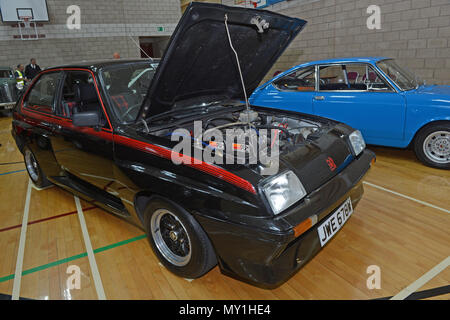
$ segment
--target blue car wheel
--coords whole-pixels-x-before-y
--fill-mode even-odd
[[[426,165],[443,169],[450,169],[450,123],[446,122],[440,122],[426,127],[419,131],[415,140],[414,148],[417,158]]]

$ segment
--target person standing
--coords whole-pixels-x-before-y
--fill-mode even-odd
[[[30,60],[30,64],[26,66],[25,71],[25,77],[31,81],[41,70],[41,68],[36,64],[36,60],[37,59],[33,58]]]
[[[15,74],[16,83],[16,87],[19,93],[24,89],[26,79],[24,75],[24,68],[23,64],[19,64],[17,66],[14,76]]]

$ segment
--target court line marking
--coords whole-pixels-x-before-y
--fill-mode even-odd
[[[404,198],[429,207],[445,212],[450,214],[450,210],[445,209],[434,205],[430,203],[419,200],[414,198],[397,192],[371,183],[366,181],[363,182],[363,183],[372,187],[376,188],[380,190],[385,191]]]
[[[77,214],[77,210],[73,211],[45,218],[32,221],[28,222],[28,225],[31,225],[39,223],[44,222],[63,217],[74,214]],[[15,225],[8,227],[7,227],[0,229],[0,233],[3,232],[18,228],[19,228],[23,225],[21,224],[17,225]],[[98,208],[96,207],[86,207],[88,208],[83,208],[83,212],[87,211]]]
[[[390,299],[391,300],[403,300],[415,292],[424,285],[439,274],[441,272],[447,268],[450,264],[450,256],[449,256],[437,265],[427,272],[421,277],[412,283]]]
[[[2,173],[0,173],[0,176],[11,174],[22,172],[26,171],[26,169],[24,169],[22,170],[13,171]]]
[[[446,286],[437,287],[420,291],[417,291],[408,296],[405,300],[420,300],[443,295],[450,294],[450,285],[446,285]],[[391,296],[387,297],[379,298],[372,299],[375,300],[389,300],[393,297]]]
[[[446,268],[450,265],[450,256],[443,261],[425,274],[407,287],[391,298],[391,300],[403,300],[415,292],[424,285]],[[450,213],[450,210],[445,209],[432,204],[397,192],[377,185],[366,181],[363,182],[363,183],[370,186],[375,188],[398,196],[429,207],[439,210],[446,213]]]
[[[58,260],[42,265],[28,269],[22,272],[22,276],[23,276],[40,271],[44,270],[66,263],[86,257],[87,257],[87,252],[79,254],[62,259]],[[125,240],[95,249],[94,252],[95,254],[113,249],[114,248],[122,246],[137,241],[145,239],[147,237],[145,233],[142,235]],[[0,277],[0,283],[8,281],[14,279],[15,275],[11,273],[11,275]]]
[[[20,296],[21,278],[22,274],[24,254],[26,238],[27,229],[31,197],[32,183],[29,178],[28,184],[23,216],[18,251],[15,270],[13,287],[12,296],[12,300],[18,300]]]
[[[75,201],[79,219],[81,227],[85,245],[90,266],[97,294],[99,300],[106,300],[106,296],[104,290],[100,274],[98,269],[93,250],[89,235],[80,201],[78,197],[74,196]]]
[[[50,268],[61,264],[80,259],[87,256],[87,252],[83,253],[59,260],[43,265],[23,271],[22,276]],[[95,249],[93,253],[97,253],[109,250],[119,246],[125,245],[132,242],[140,240],[146,238],[146,234],[129,239],[115,243],[110,245]],[[384,191],[386,191],[411,200],[443,211],[448,213],[448,210],[434,206],[434,205],[427,203],[393,191],[365,181],[363,182],[366,184]],[[16,278],[15,274],[11,274],[0,278],[0,283],[11,280]]]

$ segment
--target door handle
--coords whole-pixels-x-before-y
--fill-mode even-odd
[[[50,130],[52,130],[54,126],[53,124],[46,122],[43,121],[39,123],[41,124],[41,125],[46,128]]]
[[[62,128],[62,126],[60,125],[56,125],[51,123],[45,122],[41,122],[41,125],[47,128],[47,129],[52,131],[53,132],[60,132]]]
[[[316,96],[315,95],[314,100],[320,101],[325,100],[325,97],[323,96]]]

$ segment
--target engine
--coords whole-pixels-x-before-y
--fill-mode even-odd
[[[274,146],[277,144],[277,152],[282,153],[287,152],[299,145],[304,143],[312,134],[319,132],[323,124],[315,121],[291,116],[280,116],[271,112],[240,109],[239,111],[231,112],[228,113],[224,112],[204,117],[199,116],[197,124],[192,121],[181,123],[174,128],[162,130],[156,133],[156,135],[170,138],[175,135],[180,135],[189,136],[193,141],[195,147],[204,149],[208,148],[214,153],[226,156],[232,155],[238,158],[247,158],[265,148],[267,153],[270,156]],[[182,134],[178,129],[184,129]],[[233,149],[230,154],[229,147]]]

